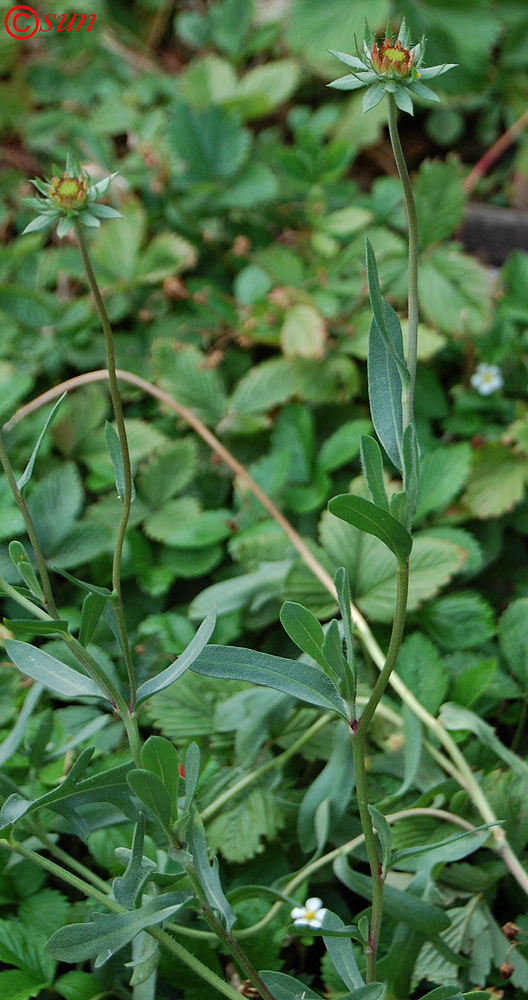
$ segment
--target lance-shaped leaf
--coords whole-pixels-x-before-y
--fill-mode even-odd
[[[197,878],[209,904],[213,910],[218,911],[223,919],[229,934],[235,922],[236,916],[224,893],[220,882],[218,861],[215,856],[210,864],[204,827],[196,806],[192,806],[190,821],[187,830],[187,834],[189,851],[192,856],[192,864]]]
[[[102,595],[88,592],[83,602],[79,635],[79,642],[85,647],[87,647],[93,636],[96,627],[106,604],[106,597]]]
[[[202,623],[196,634],[177,660],[155,677],[145,682],[138,688],[136,704],[139,704],[148,698],[169,686],[190,667],[191,667],[206,645],[214,630],[216,619],[216,612],[212,611]]]
[[[357,965],[352,945],[349,939],[332,936],[326,936],[323,932],[324,943],[336,970],[343,981],[349,989],[353,990],[365,985],[364,980]],[[324,916],[322,927],[323,931],[331,931],[342,930],[345,926],[340,917],[328,909]]]
[[[44,595],[40,584],[37,578],[27,552],[24,546],[20,541],[14,540],[9,544],[9,555],[20,576],[32,594],[40,603],[44,603]]]
[[[384,875],[390,865],[392,849],[392,833],[391,828],[385,816],[369,804],[368,808],[372,822],[372,826],[378,837],[381,850],[381,862]]]
[[[437,934],[449,927],[450,923],[448,916],[441,909],[414,896],[408,892],[403,892],[389,885],[384,886],[384,912],[410,927],[430,936]],[[372,879],[351,869],[345,857],[339,857],[334,864],[334,870],[338,878],[355,893],[370,901],[372,897]]]
[[[54,405],[46,421],[43,429],[40,434],[24,472],[17,483],[18,488],[21,492],[30,480],[32,475],[35,462],[41,445],[47,431],[67,393],[65,391]]]
[[[0,769],[6,763],[19,746],[25,734],[28,721],[34,710],[43,691],[43,685],[36,683],[29,690],[26,696],[23,706],[19,712],[17,720],[14,727],[6,738],[0,745]]]
[[[177,806],[179,771],[179,762],[177,750],[171,742],[164,737],[155,735],[148,738],[141,750],[141,762],[146,770],[158,776],[162,781],[168,792],[171,805],[171,820],[174,821],[177,817]]]
[[[116,430],[107,420],[105,426],[105,440],[113,466],[116,486],[118,497],[122,500],[125,494],[125,482],[124,465],[120,442]],[[135,488],[133,482],[131,485],[131,500],[135,500]]]
[[[35,619],[10,619],[4,618],[4,623],[6,627],[15,632],[19,631],[27,634],[36,635],[68,634],[68,626],[69,624],[67,620],[55,619],[48,622]]]
[[[361,463],[364,475],[374,504],[387,511],[389,510],[389,504],[385,488],[383,477],[383,461],[380,448],[376,440],[369,435],[361,435],[360,440],[360,447]]]
[[[386,304],[381,295],[375,254],[368,238],[366,244],[366,267],[370,299],[375,321],[379,332],[388,351],[396,364],[403,385],[407,385],[410,379],[410,375],[403,356],[403,351],[394,335],[394,330],[388,322]]]
[[[375,318],[373,316],[370,328],[368,350],[368,387],[372,421],[379,439],[388,456],[399,471],[403,473],[403,424],[402,401],[402,381],[398,367],[380,332]],[[403,341],[400,322],[398,316],[388,304],[384,303],[385,317],[397,352],[403,359]]]
[[[404,431],[403,440],[404,484],[406,499],[406,525],[410,530],[417,507],[419,490],[420,457],[418,439],[414,423],[410,423]]]
[[[145,804],[152,815],[157,821],[169,840],[172,836],[171,823],[172,808],[169,793],[162,780],[158,775],[150,771],[136,768],[128,773],[127,778],[130,787],[136,796]]]
[[[61,928],[52,935],[45,947],[45,953],[57,960],[71,964],[95,958],[95,967],[100,967],[116,952],[125,946],[144,929],[161,923],[172,916],[189,898],[188,894],[177,892],[169,892],[151,900],[139,909],[118,914],[102,914],[94,911],[92,923],[72,924]]]
[[[201,760],[200,751],[198,745],[193,741],[186,750],[184,771],[185,775],[185,800],[184,807],[186,811],[190,810],[196,793],[199,777]]]
[[[335,497],[329,502],[328,507],[331,513],[364,532],[374,535],[379,538],[394,553],[400,564],[404,564],[409,556],[412,548],[412,538],[406,528],[390,514],[364,498],[348,494],[342,494]]]
[[[316,617],[307,609],[298,603],[287,601],[281,606],[280,619],[285,630],[294,643],[305,653],[326,669],[326,664],[321,651],[324,638],[322,626]]]
[[[5,646],[10,658],[22,673],[41,683],[52,692],[71,698],[88,696],[101,698],[106,696],[92,679],[65,665],[41,649],[17,640],[5,640]]]
[[[83,751],[60,786],[32,801],[26,799],[16,793],[10,796],[3,805],[0,814],[0,830],[15,823],[33,811],[45,807],[62,815],[67,819],[81,838],[85,840],[90,830],[82,817],[75,811],[78,806],[93,802],[108,802],[116,806],[130,819],[136,822],[139,820],[139,814],[132,801],[126,778],[128,771],[134,766],[131,762],[84,779],[84,774],[94,751],[92,746]]]
[[[209,676],[248,681],[253,683],[272,688],[329,711],[334,711],[345,718],[348,717],[346,704],[337,692],[328,677],[318,667],[270,654],[241,647],[219,646],[212,645],[206,647],[192,665],[193,671]]]
[[[156,869],[156,863],[143,856],[145,821],[142,813],[140,820],[135,827],[132,848],[125,873],[121,876],[116,878],[113,883],[113,889],[114,897],[119,904],[130,910],[134,909],[139,895],[148,879]]]

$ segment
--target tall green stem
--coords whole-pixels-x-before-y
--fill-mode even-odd
[[[129,449],[116,373],[115,354],[112,330],[105,306],[90,259],[81,223],[75,218],[74,227],[84,268],[99,314],[105,343],[110,391],[123,463],[124,493],[122,499],[122,510],[113,557],[112,582],[113,590],[117,594],[116,613],[121,641],[126,664],[130,688],[130,704],[132,710],[136,700],[136,683],[130,648],[123,612],[121,593],[121,570],[122,554],[126,530],[129,518],[132,499],[132,479]]]
[[[376,981],[376,959],[379,940],[382,916],[384,878],[374,831],[369,810],[366,774],[366,739],[369,726],[378,704],[387,686],[401,645],[407,604],[409,573],[408,562],[398,565],[396,606],[390,643],[385,663],[359,721],[352,733],[356,790],[359,812],[372,879],[372,904],[368,951],[366,955],[366,978],[368,983]]]
[[[2,436],[0,433],[0,460],[17,506],[22,515],[30,542],[35,556],[47,607],[51,615],[55,620],[59,618],[44,557],[25,498],[18,487]]]
[[[104,894],[87,882],[48,859],[33,851],[14,839],[10,841],[2,839],[0,845],[30,860],[54,876],[69,884],[83,895],[96,901],[112,912],[117,914],[129,912],[108,895]],[[176,941],[166,931],[154,926],[147,928],[147,932],[162,944],[167,950],[171,952],[220,993],[232,1000],[240,1000],[240,994]]]
[[[409,385],[403,390],[402,404],[403,408],[403,429],[414,420],[414,398],[416,378],[419,311],[418,306],[418,264],[419,242],[418,223],[413,191],[402,148],[397,125],[397,110],[394,97],[389,95],[389,131],[393,151],[404,194],[408,223],[408,336],[407,365],[410,375]]]

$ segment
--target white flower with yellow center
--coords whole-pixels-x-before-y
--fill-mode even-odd
[[[495,365],[489,365],[485,363],[480,363],[477,367],[476,371],[471,377],[470,381],[472,386],[479,394],[487,396],[501,389],[503,385],[503,380],[499,366]]]
[[[295,926],[306,926],[318,929],[322,927],[324,917],[327,911],[322,905],[322,900],[317,897],[312,897],[307,900],[305,906],[292,908],[291,915]]]

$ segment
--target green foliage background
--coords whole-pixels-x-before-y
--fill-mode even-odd
[[[526,754],[528,459],[526,360],[528,341],[528,254],[514,253],[494,277],[455,240],[466,207],[462,179],[477,158],[524,110],[528,83],[528,32],[524,0],[401,0],[306,0],[112,3],[95,0],[92,31],[38,33],[26,44],[1,34],[0,120],[5,133],[0,181],[0,417],[7,421],[17,407],[62,380],[104,366],[104,345],[73,239],[19,234],[30,219],[19,198],[30,193],[27,177],[46,174],[71,149],[95,179],[119,168],[108,198],[125,216],[93,234],[89,244],[114,328],[119,367],[153,381],[201,418],[301,533],[329,573],[344,564],[352,580],[354,600],[385,647],[394,603],[394,559],[379,543],[326,511],[328,498],[351,487],[361,495],[359,436],[370,432],[365,363],[370,315],[364,268],[365,233],[376,251],[383,292],[402,316],[406,301],[406,238],[400,188],[387,152],[383,103],[363,119],[360,98],[324,90],[336,67],[326,48],[352,49],[366,15],[373,28],[405,15],[415,38],[428,34],[427,63],[457,62],[458,69],[437,81],[442,107],[418,108],[407,133],[410,156],[417,136],[430,157],[412,162],[421,233],[420,302],[422,319],[416,416],[422,451],[422,482],[411,568],[410,615],[397,672],[431,713],[448,700],[488,721],[509,749]],[[124,554],[125,599],[140,683],[181,652],[213,605],[219,614],[214,640],[296,655],[277,618],[283,599],[299,601],[325,622],[337,609],[270,515],[184,422],[126,382],[122,386],[137,492]],[[359,829],[353,802],[333,794],[350,773],[336,720],[320,730],[284,768],[272,769],[208,821],[209,843],[222,857],[227,888],[281,878],[315,849],[349,840]],[[104,384],[91,383],[68,396],[42,448],[28,498],[48,565],[107,587],[119,506],[103,434],[110,401]],[[180,753],[196,738],[206,759],[198,800],[204,811],[240,777],[289,747],[318,715],[289,696],[189,673],[143,709],[142,724],[172,738]],[[484,847],[472,860],[448,864],[440,892],[454,919],[444,941],[462,958],[459,966],[419,948],[414,984],[497,985],[506,947],[497,925],[521,916],[525,901],[492,852]],[[60,996],[90,1000],[100,990],[122,990],[119,963],[56,978],[56,968],[42,963],[33,932],[79,918],[82,909],[26,865],[6,863],[1,878],[0,997]],[[53,716],[41,705],[0,777],[5,795],[20,781],[31,799],[55,787],[71,745],[96,744],[91,774],[126,761],[121,725],[92,707],[55,702]],[[372,801],[379,806],[436,803],[475,820],[464,794],[423,751],[421,735],[403,713],[403,733],[415,755],[407,755],[385,719],[375,723],[370,763]],[[526,771],[508,772],[495,742],[466,726],[453,726],[522,856],[528,842]],[[85,817],[91,828],[86,850],[99,871],[121,873],[113,848],[130,846],[132,822],[99,802]],[[21,519],[4,480],[0,481],[0,573],[13,584],[19,579],[6,551],[10,538],[25,538]],[[13,463],[21,473],[50,408],[31,413],[5,433]],[[247,945],[255,965],[279,970],[287,913]],[[327,960],[320,975],[315,946],[300,945],[285,967],[307,964],[306,980],[337,998],[343,990]],[[1,674],[0,727],[7,738],[25,694],[13,669]],[[503,203],[510,174],[528,172],[525,142],[479,191]],[[160,996],[198,998],[200,987],[165,958]],[[484,398],[469,385],[477,361],[501,365],[504,391]],[[327,868],[315,888],[348,923],[356,909]],[[80,621],[81,594],[66,577],[55,576],[62,615],[72,623]],[[446,829],[414,819],[395,827],[403,848],[424,835],[437,840]],[[103,621],[93,636],[93,652],[111,673],[117,646]],[[521,935],[509,995],[528,990],[528,951]],[[238,905],[239,921],[253,924],[268,907],[255,899]],[[61,818],[46,812],[42,824],[54,837],[67,831]],[[357,649],[364,685],[373,679],[370,660]],[[196,953],[213,967],[219,958],[198,941]],[[322,844],[320,806],[329,810]],[[387,459],[387,481],[397,474]]]

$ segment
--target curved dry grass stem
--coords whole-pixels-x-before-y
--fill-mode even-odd
[[[333,580],[297,532],[245,469],[191,409],[182,405],[171,395],[145,379],[133,373],[119,369],[115,372],[118,378],[140,389],[177,414],[196,432],[248,488],[282,529],[305,563],[332,596],[337,597]],[[393,670],[389,683],[402,700],[438,740],[451,760],[436,758],[467,793],[485,823],[496,824],[498,820],[478,781],[457,745],[441,722],[428,712]],[[108,379],[108,372],[104,369],[76,376],[47,391],[18,410],[4,426],[4,431],[9,431],[23,418],[59,397],[64,391],[76,389],[83,385]],[[498,825],[492,829],[496,849],[518,883],[528,895],[528,874],[508,843],[504,829]],[[383,668],[386,658],[360,611],[352,603],[351,614],[360,639],[379,669]]]

